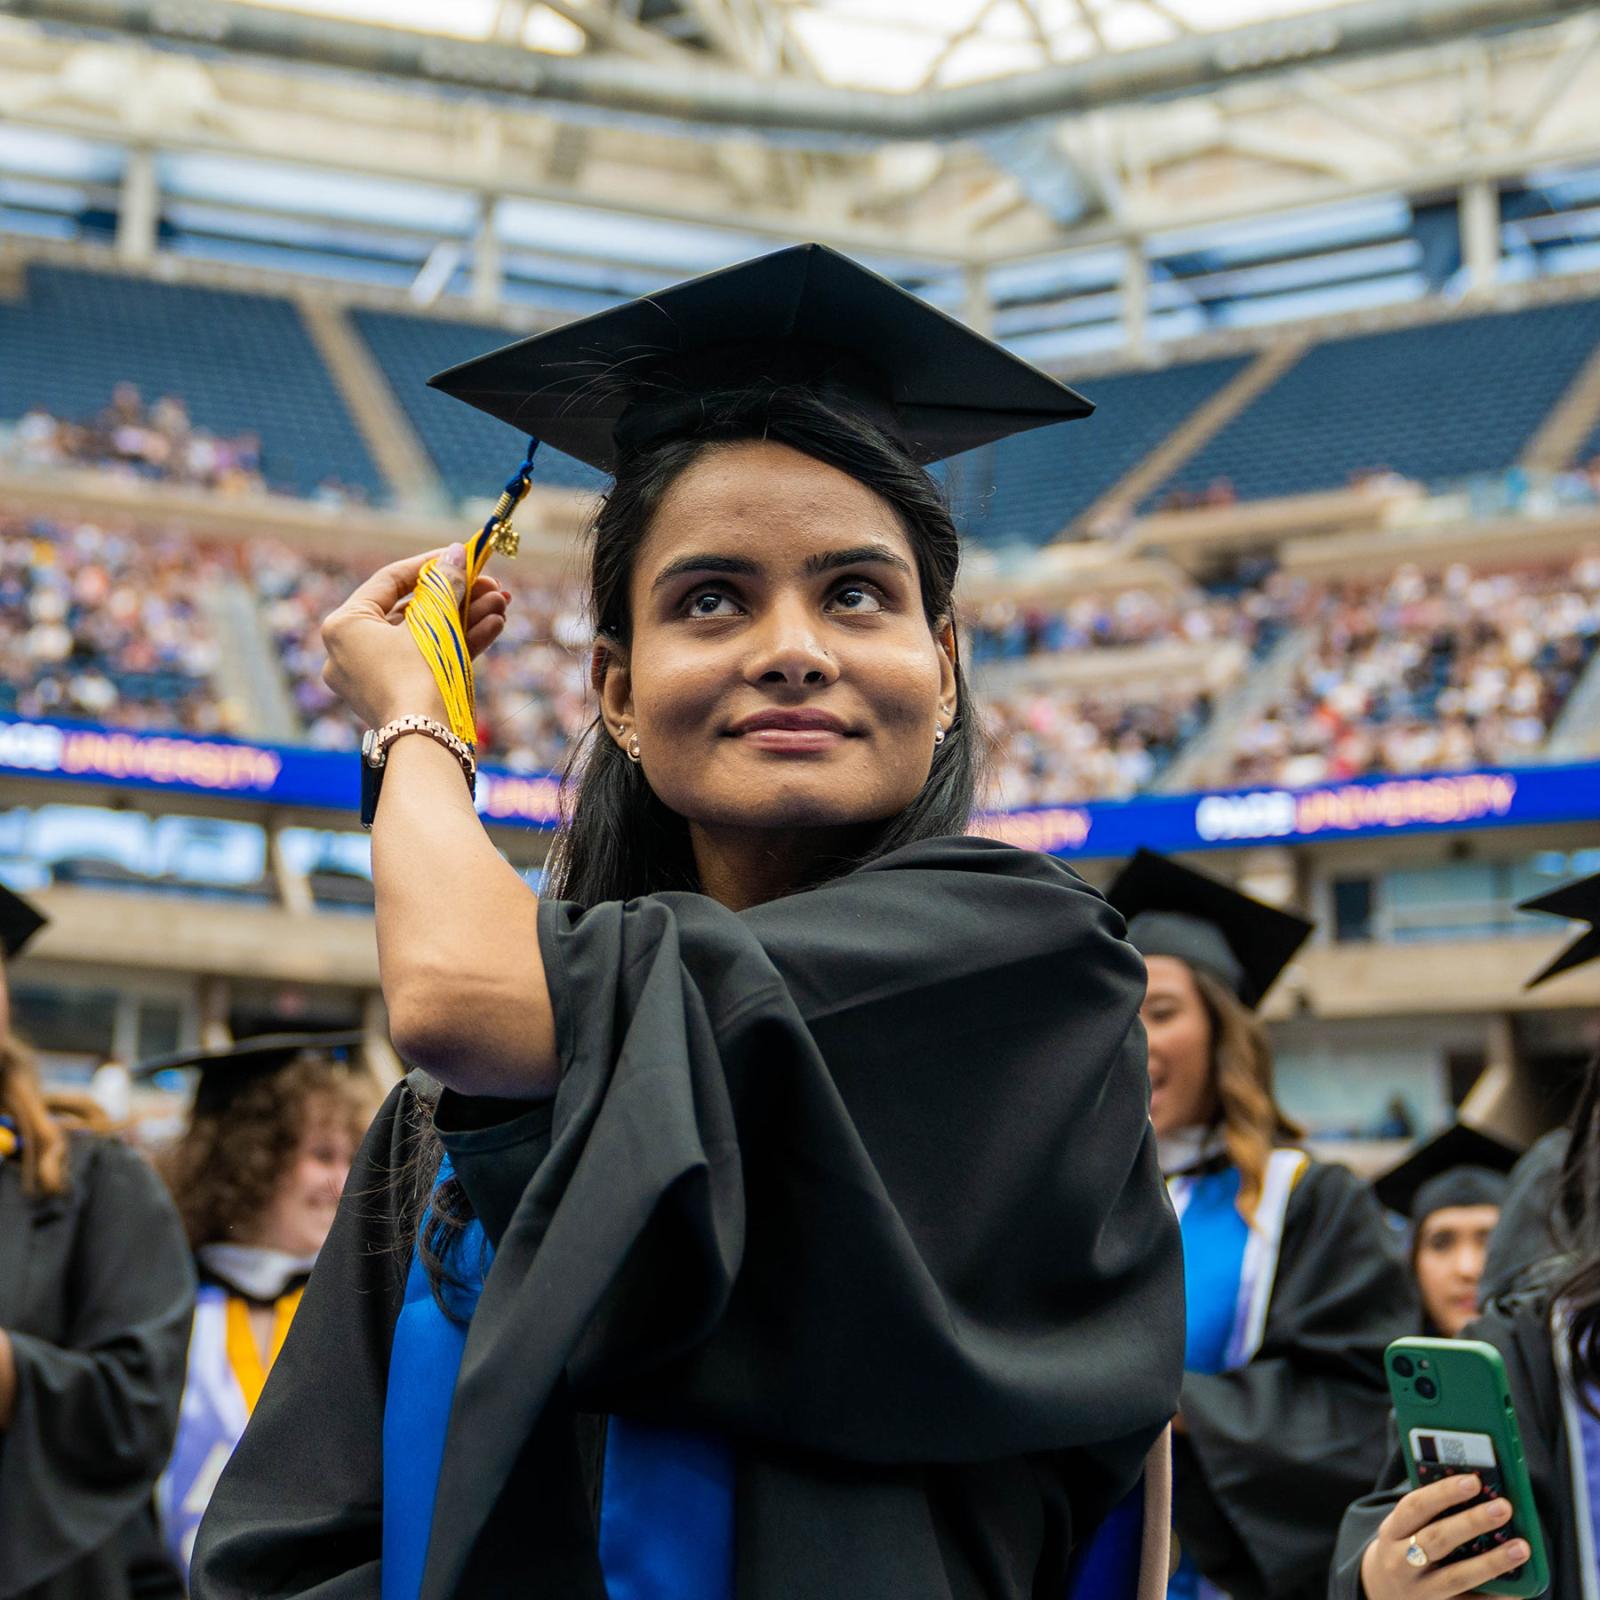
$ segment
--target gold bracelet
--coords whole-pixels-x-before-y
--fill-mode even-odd
[[[449,751],[459,762],[466,780],[470,797],[475,795],[476,762],[474,748],[459,737],[448,727],[434,719],[418,715],[407,715],[389,722],[379,729],[365,731],[362,741],[362,790],[361,819],[363,826],[370,829],[373,824],[389,748],[396,740],[411,732],[423,734]]]

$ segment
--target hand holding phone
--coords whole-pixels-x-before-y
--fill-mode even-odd
[[[1452,1475],[1408,1492],[1391,1510],[1361,1558],[1361,1581],[1366,1600],[1417,1600],[1422,1593],[1435,1600],[1470,1594],[1527,1563],[1532,1552],[1525,1541],[1513,1536],[1495,1544],[1494,1535],[1506,1533],[1513,1514],[1505,1497],[1483,1499],[1481,1481],[1475,1474]],[[1492,1542],[1482,1552],[1451,1561],[1454,1552],[1486,1537]],[[1407,1555],[1415,1543],[1428,1560],[1421,1568]]]
[[[1425,1594],[1432,1600],[1476,1592],[1517,1597],[1541,1596],[1549,1586],[1548,1564],[1503,1363],[1493,1346],[1475,1341],[1409,1338],[1395,1341],[1385,1353],[1386,1372],[1412,1490],[1398,1502],[1363,1557],[1362,1572],[1368,1600],[1392,1600]]]

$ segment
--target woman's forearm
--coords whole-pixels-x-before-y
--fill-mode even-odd
[[[424,735],[408,735],[391,745],[373,832],[373,860],[380,972],[394,1042],[399,1055],[461,1093],[539,1099],[554,1094],[559,1075],[551,1002],[536,935],[537,898],[494,847],[473,808],[459,765],[449,752]]]

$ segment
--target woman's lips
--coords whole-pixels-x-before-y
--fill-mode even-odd
[[[812,753],[826,750],[844,742],[846,735],[836,729],[819,727],[761,727],[739,735],[745,741],[763,750],[784,753]]]
[[[735,723],[729,731],[731,736],[740,738],[762,750],[778,753],[809,754],[831,749],[849,737],[849,730],[843,721],[830,713],[813,710],[774,710],[752,714]]]

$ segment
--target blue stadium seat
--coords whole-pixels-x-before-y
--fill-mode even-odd
[[[87,422],[107,406],[117,382],[132,381],[149,404],[165,393],[181,397],[194,424],[224,438],[254,431],[261,438],[263,475],[273,488],[306,495],[331,478],[381,499],[386,491],[381,477],[294,305],[284,298],[166,283],[113,273],[34,264],[28,269],[23,299],[0,302],[0,417],[14,419],[36,404],[61,418]]]
[[[1036,430],[953,458],[947,469],[951,502],[964,533],[981,543],[1047,543],[1150,453],[1162,440],[1243,368],[1248,358],[1238,357],[1086,379],[1081,389],[1098,407],[1089,419]]]
[[[356,328],[369,347],[431,459],[449,494],[455,499],[493,497],[518,464],[526,448],[527,438],[501,422],[425,386],[428,376],[512,341],[517,336],[503,327],[358,308],[352,314]],[[597,492],[608,481],[604,475],[559,451],[541,448],[536,462],[535,483]]]
[[[1220,477],[1230,480],[1241,500],[1279,497],[1342,487],[1354,472],[1387,468],[1433,486],[1510,468],[1600,340],[1600,300],[1586,300],[1511,312],[1482,314],[1399,330],[1334,339],[1315,347],[1248,406],[1156,494],[1151,504],[1173,490],[1197,492]]]

